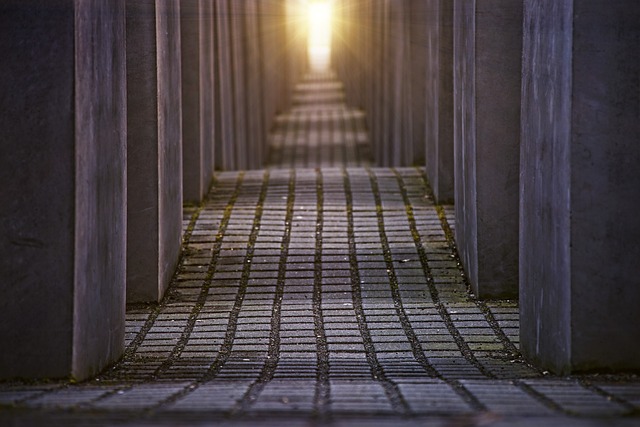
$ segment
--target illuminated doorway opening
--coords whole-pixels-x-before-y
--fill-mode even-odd
[[[320,72],[329,70],[331,66],[331,50],[332,28],[332,0],[309,0],[307,4],[308,10],[308,47],[309,64],[312,71]]]

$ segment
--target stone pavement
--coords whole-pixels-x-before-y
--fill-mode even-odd
[[[347,107],[342,83],[338,82],[334,73],[312,73],[306,76],[301,83],[296,86],[293,99],[293,108],[287,113],[276,118],[275,128],[271,140],[269,166],[281,168],[365,166],[369,164],[369,149],[364,112]]]
[[[327,167],[327,163],[358,163],[338,142],[351,133],[335,123],[358,115],[330,97],[326,104],[307,104],[280,118],[276,137],[272,168],[256,171],[219,173],[203,205],[185,209],[183,256],[166,298],[160,304],[127,307],[127,350],[121,361],[98,377],[81,384],[62,382],[0,384],[0,425],[128,425],[427,426],[640,426],[640,378],[631,375],[555,377],[525,364],[518,351],[518,307],[515,301],[478,302],[470,296],[452,239],[453,207],[434,205],[423,171],[413,168]],[[335,136],[327,148],[321,135],[326,126],[333,126]],[[340,87],[336,82],[316,81],[330,89]],[[290,153],[293,142],[303,149]],[[317,168],[295,168],[303,163]],[[301,137],[299,125],[308,126]]]

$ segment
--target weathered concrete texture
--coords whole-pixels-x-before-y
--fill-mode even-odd
[[[343,1],[336,4],[339,25],[336,38],[334,60],[336,71],[345,84],[345,91],[348,97],[367,112],[372,150],[376,164],[386,166],[398,166],[421,165],[425,164],[425,110],[427,101],[425,86],[427,60],[426,37],[426,20],[431,11],[426,8],[424,2],[379,2],[373,1],[347,2]]]
[[[220,107],[226,114],[221,114],[219,126],[220,132],[215,141],[216,157],[216,167],[223,170],[235,169],[235,126],[233,108],[233,78],[231,37],[229,0],[215,0],[216,25],[216,42],[217,48],[216,67],[219,89],[218,96]]]
[[[127,150],[128,161],[127,242],[127,302],[160,301],[172,277],[179,255],[181,241],[182,203],[182,148],[180,33],[180,13],[178,0],[127,0],[127,84],[128,123]]]
[[[4,188],[0,196],[0,221],[2,232],[0,271],[4,282],[0,292],[0,377],[75,377],[81,379],[96,373],[121,355],[124,341],[126,185],[126,118],[124,32],[124,2],[111,0],[63,1],[20,1],[4,1],[0,6],[0,53],[4,61],[0,71],[0,125],[3,129],[0,146],[0,175]]]
[[[247,118],[247,88],[246,83],[247,79],[245,35],[245,18],[244,14],[246,5],[242,2],[230,0],[229,5],[230,32],[231,36],[232,58],[231,57],[233,82],[233,109],[235,132],[235,138],[234,142],[235,148],[234,168],[242,170],[247,169],[249,152],[248,139],[249,134]]]
[[[277,0],[262,0],[257,2],[258,14],[261,18],[260,22],[261,62],[263,93],[263,123],[266,135],[272,127],[275,116],[287,107],[291,88],[287,80],[287,68],[281,65],[286,63],[287,51],[287,42],[285,28],[282,21],[282,17],[285,13],[285,3]]]
[[[182,0],[180,4],[180,20],[182,97],[182,151],[183,173],[183,196],[185,201],[194,202],[199,202],[206,193],[208,182],[206,170],[207,157],[205,143],[207,138],[203,121],[205,104],[204,99],[202,69],[207,67],[200,64],[203,60],[201,53],[204,36],[202,26],[203,0]]]
[[[441,203],[453,201],[454,195],[454,154],[453,131],[453,2],[441,0],[414,0],[418,8],[412,15],[417,16],[424,13],[425,17],[423,28],[424,36],[418,44],[425,52],[427,58],[424,77],[425,81],[426,98],[423,114],[425,118],[420,127],[425,135],[426,169],[436,200]],[[411,41],[415,47],[415,41]]]
[[[216,97],[214,81],[215,77],[214,66],[214,19],[215,21],[213,0],[200,0],[200,59],[199,63],[200,69],[200,120],[202,144],[202,158],[201,162],[204,187],[204,194],[207,191],[210,183],[213,178],[214,164],[214,141],[216,137],[215,132],[215,97]]]
[[[260,21],[258,17],[258,0],[245,0],[243,3],[244,7],[245,41],[245,52],[246,82],[244,86],[246,93],[247,120],[246,124],[247,130],[247,168],[252,169],[260,168],[265,160],[266,130],[262,119],[263,105],[263,91],[264,73],[261,67],[260,36]]]
[[[427,66],[433,58],[428,57],[429,40],[427,36],[430,29],[427,25],[428,18],[435,12],[427,0],[409,0],[407,20],[409,24],[410,37],[411,79],[410,85],[411,91],[411,107],[410,111],[412,126],[411,130],[414,154],[414,160],[419,164],[425,164],[426,132],[425,124],[426,120],[426,86],[428,81]]]
[[[640,223],[637,218],[640,201],[640,173],[637,166],[640,161],[639,94],[640,59],[637,53],[640,36],[640,3],[630,0],[613,3],[599,0],[569,4],[546,1],[525,1],[525,8],[521,202],[520,289],[522,348],[525,355],[541,367],[561,373],[575,371],[640,369],[640,311],[640,285],[636,267],[640,252]]]
[[[514,297],[518,291],[518,213],[521,61],[522,40],[522,4],[507,0],[457,0],[454,5],[454,113],[456,236],[460,253],[474,292],[480,298]]]

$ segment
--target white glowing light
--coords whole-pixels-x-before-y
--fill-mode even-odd
[[[313,1],[308,3],[308,47],[310,64],[312,69],[316,71],[325,71],[330,68],[331,44],[332,18],[332,9],[330,1]]]

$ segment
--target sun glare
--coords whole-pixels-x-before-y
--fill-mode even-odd
[[[332,6],[330,0],[312,0],[308,2],[308,52],[311,69],[315,71],[325,71],[329,69],[331,65],[331,43],[332,21]]]

